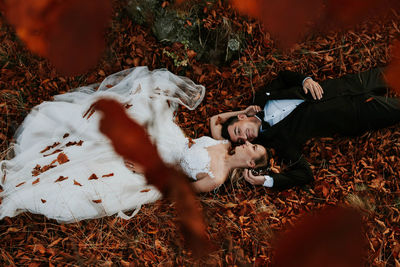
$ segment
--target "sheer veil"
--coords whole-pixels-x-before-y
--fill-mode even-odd
[[[141,174],[134,173],[126,167],[122,158],[114,152],[109,140],[98,131],[99,114],[86,114],[93,102],[102,97],[114,98],[122,103],[131,117],[146,128],[161,156],[167,163],[174,164],[179,160],[183,149],[187,144],[187,139],[174,121],[174,112],[180,104],[192,110],[198,106],[205,94],[205,87],[196,84],[188,78],[175,75],[165,69],[149,71],[147,67],[139,67],[119,72],[106,77],[102,83],[78,88],[71,92],[55,96],[53,101],[43,103],[33,108],[16,133],[14,146],[15,158],[0,162],[0,183],[4,190],[0,194],[2,201],[0,205],[0,219],[6,216],[11,217],[25,211],[41,214],[62,222],[72,222],[86,219],[112,215],[118,213],[120,217],[128,218],[122,211],[133,210],[138,211],[141,205],[158,200],[161,195],[155,188],[148,184]]]

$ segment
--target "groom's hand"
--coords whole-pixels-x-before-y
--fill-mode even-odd
[[[308,79],[304,81],[303,88],[303,89],[306,95],[309,91],[310,92],[314,100],[319,100],[321,99],[323,94],[323,90],[321,86],[311,78],[308,78]]]
[[[251,171],[249,169],[245,169],[243,173],[243,175],[246,181],[253,185],[263,185],[265,181],[265,177],[263,175],[259,175],[257,176],[253,175]]]
[[[244,111],[247,116],[253,116],[259,112],[261,111],[261,107],[257,105],[250,105],[252,106],[248,106]]]

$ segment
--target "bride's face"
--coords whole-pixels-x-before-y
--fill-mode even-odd
[[[266,149],[262,146],[257,144],[253,144],[247,141],[242,145],[238,146],[236,146],[235,151],[236,156],[242,160],[244,161],[242,162],[247,164],[245,165],[252,168],[255,167],[257,161],[266,154]]]

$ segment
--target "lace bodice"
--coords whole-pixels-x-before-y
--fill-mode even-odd
[[[196,180],[197,174],[202,173],[207,173],[210,177],[214,178],[214,176],[210,169],[210,157],[207,148],[214,145],[223,144],[229,142],[226,140],[216,140],[212,138],[207,136],[203,136],[203,137],[193,140],[194,143],[189,147],[189,145],[183,150],[182,157],[180,161],[180,164],[184,172],[191,177]]]

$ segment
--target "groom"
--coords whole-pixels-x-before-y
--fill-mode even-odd
[[[301,154],[302,145],[309,139],[315,137],[330,136],[334,134],[341,134],[347,136],[358,135],[366,131],[378,129],[392,125],[400,121],[400,103],[398,99],[382,96],[387,90],[387,85],[383,82],[382,69],[379,68],[356,74],[350,74],[337,79],[326,80],[319,84],[302,74],[288,71],[281,72],[275,80],[256,94],[255,101],[256,106],[251,106],[242,111],[222,113],[211,118],[210,123],[212,136],[217,139],[229,139],[236,144],[247,140],[256,142],[265,146],[274,148],[279,156],[287,162],[289,167],[286,172],[279,174],[272,174],[264,176],[257,176],[246,170],[244,174],[246,180],[255,185],[263,185],[267,187],[272,187],[280,190],[308,183],[314,179],[308,164]]]

